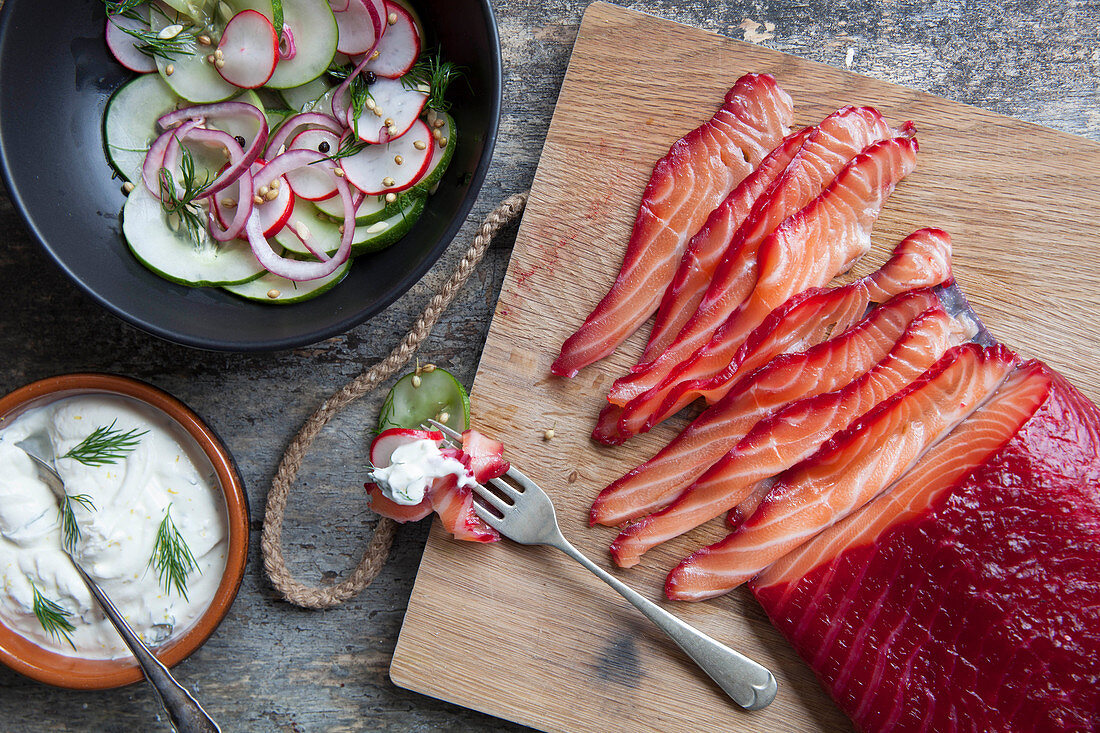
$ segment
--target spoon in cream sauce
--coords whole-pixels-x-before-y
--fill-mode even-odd
[[[77,572],[133,654],[148,680],[153,687],[173,726],[180,733],[220,733],[220,728],[186,689],[176,681],[169,671],[140,639],[99,586],[83,569],[67,548],[63,548]],[[45,482],[59,499],[64,497],[65,491],[62,479],[53,466],[55,455],[52,443],[44,433],[36,433],[14,444],[31,458],[41,471]]]

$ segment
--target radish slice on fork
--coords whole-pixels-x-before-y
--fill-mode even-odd
[[[272,24],[262,13],[251,9],[241,11],[232,17],[226,25],[214,56],[222,55],[214,64],[218,72],[227,82],[243,88],[254,88],[262,86],[271,78],[280,56],[278,37]]]
[[[402,191],[412,186],[424,176],[431,158],[433,138],[427,125],[422,120],[415,120],[410,129],[402,136],[388,143],[368,146],[356,154],[343,158],[339,162],[348,181],[368,195],[376,195]]]
[[[294,193],[301,198],[312,201],[327,199],[337,195],[336,186],[328,172],[308,165],[286,173],[286,177]],[[321,129],[307,129],[298,133],[288,144],[288,150],[307,149],[319,152],[325,155],[331,155],[337,152],[340,144],[340,137],[329,130]]]
[[[384,10],[381,0],[351,0],[344,11],[333,11],[339,33],[337,50],[350,56],[365,53],[374,47],[386,29]]]
[[[117,61],[129,70],[139,73],[148,73],[158,70],[154,58],[139,50],[140,41],[125,31],[149,30],[149,22],[117,14],[108,16],[106,27],[106,43]],[[148,15],[147,6],[142,6],[146,19]]]
[[[419,32],[413,19],[407,10],[399,4],[386,0],[384,7],[387,27],[383,36],[376,47],[377,57],[368,63],[367,68],[378,76],[396,79],[409,71],[419,57],[421,49],[421,41]]]
[[[354,111],[349,109],[347,114],[349,126],[358,133],[359,138],[369,143],[384,143],[401,136],[410,129],[419,116],[428,98],[428,89],[424,86],[407,88],[402,80],[380,77],[369,87],[375,106],[374,110],[364,108],[358,117],[354,117]]]

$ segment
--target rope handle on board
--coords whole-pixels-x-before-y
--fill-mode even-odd
[[[450,277],[416,320],[412,328],[388,356],[338,390],[309,417],[289,444],[279,464],[267,498],[261,542],[265,570],[271,582],[287,601],[306,608],[321,609],[338,605],[363,591],[377,576],[389,554],[396,530],[396,521],[380,516],[361,560],[347,578],[332,586],[320,587],[306,585],[296,580],[288,569],[282,549],[282,533],[285,512],[291,488],[301,467],[302,461],[321,429],[340,410],[371,391],[407,364],[419,346],[481,261],[491,242],[500,229],[517,219],[523,211],[528,198],[528,191],[508,197],[486,216],[471,244]]]

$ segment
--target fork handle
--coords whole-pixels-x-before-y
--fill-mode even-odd
[[[777,691],[777,681],[768,669],[708,636],[645,598],[591,561],[562,537],[562,544],[554,545],[591,571],[618,592],[659,627],[690,657],[739,705],[747,710],[761,710],[773,701]]]

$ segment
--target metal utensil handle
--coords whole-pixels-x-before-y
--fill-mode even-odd
[[[690,657],[739,705],[748,710],[758,710],[771,703],[777,693],[777,683],[771,672],[759,664],[699,631],[640,595],[591,561],[562,537],[556,546],[595,574],[617,591],[641,612],[660,627]]]
[[[155,690],[174,728],[181,733],[220,733],[220,728],[185,688],[176,681],[165,666],[157,659],[126,622],[111,601],[88,576],[78,563],[73,564],[133,654],[148,680]]]

